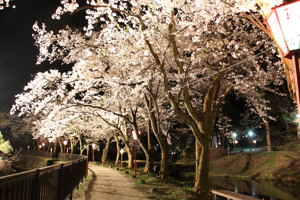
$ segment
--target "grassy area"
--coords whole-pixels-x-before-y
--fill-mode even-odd
[[[71,199],[76,200],[85,200],[85,195],[89,188],[90,182],[95,178],[91,175],[93,174],[88,174],[86,178],[85,177],[82,183],[81,182],[78,188],[73,191],[73,198]]]
[[[29,170],[37,168],[39,168],[51,165],[55,161],[51,158],[43,157],[39,156],[23,155],[22,155],[19,160],[15,163],[15,167],[20,170],[23,171]]]
[[[188,200],[199,199],[197,195],[192,191],[192,185],[185,184],[184,182],[176,181],[172,179],[163,180],[154,174],[147,174],[142,172],[142,168],[140,169],[139,169],[136,177],[133,176],[134,172],[133,170],[125,169],[120,170],[120,171],[133,179],[137,188],[142,191],[148,193],[150,199],[161,200]]]
[[[300,157],[299,153],[288,151],[275,151],[270,153],[266,152],[247,154],[242,154],[227,156],[211,161],[210,165],[211,172],[210,170],[211,175],[220,176],[230,176],[246,178],[254,178],[272,180],[278,181],[285,184],[297,182],[300,183]]]

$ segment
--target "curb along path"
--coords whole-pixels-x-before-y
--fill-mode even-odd
[[[88,200],[148,200],[147,195],[140,191],[135,188],[133,181],[123,175],[118,171],[113,169],[93,164],[89,164],[89,173],[92,172],[94,177],[90,184],[91,185],[90,189],[86,192],[85,199]]]

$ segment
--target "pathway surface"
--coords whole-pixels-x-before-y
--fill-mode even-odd
[[[93,177],[94,177],[88,190],[85,196],[85,200],[148,200],[147,195],[136,189],[133,182],[130,178],[126,177],[118,171],[114,169],[105,167],[98,165],[93,164],[89,164],[89,173],[92,173]]]

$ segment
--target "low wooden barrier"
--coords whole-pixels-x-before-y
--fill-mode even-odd
[[[61,164],[40,168],[28,171],[0,177],[0,200],[63,200],[67,198],[72,199],[72,193],[73,191],[83,179],[87,174],[88,163],[86,156],[81,156],[81,158]]]
[[[216,196],[220,196],[231,200],[258,200],[260,199],[249,196],[233,192],[226,190],[212,190],[212,194],[214,195],[214,199],[217,199]]]

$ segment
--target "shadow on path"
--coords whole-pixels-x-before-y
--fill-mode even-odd
[[[92,175],[92,179],[89,183],[87,190],[85,193],[85,197],[87,200],[91,199],[91,191],[92,191],[97,179],[96,173],[91,169],[89,168],[88,170],[90,171]]]

